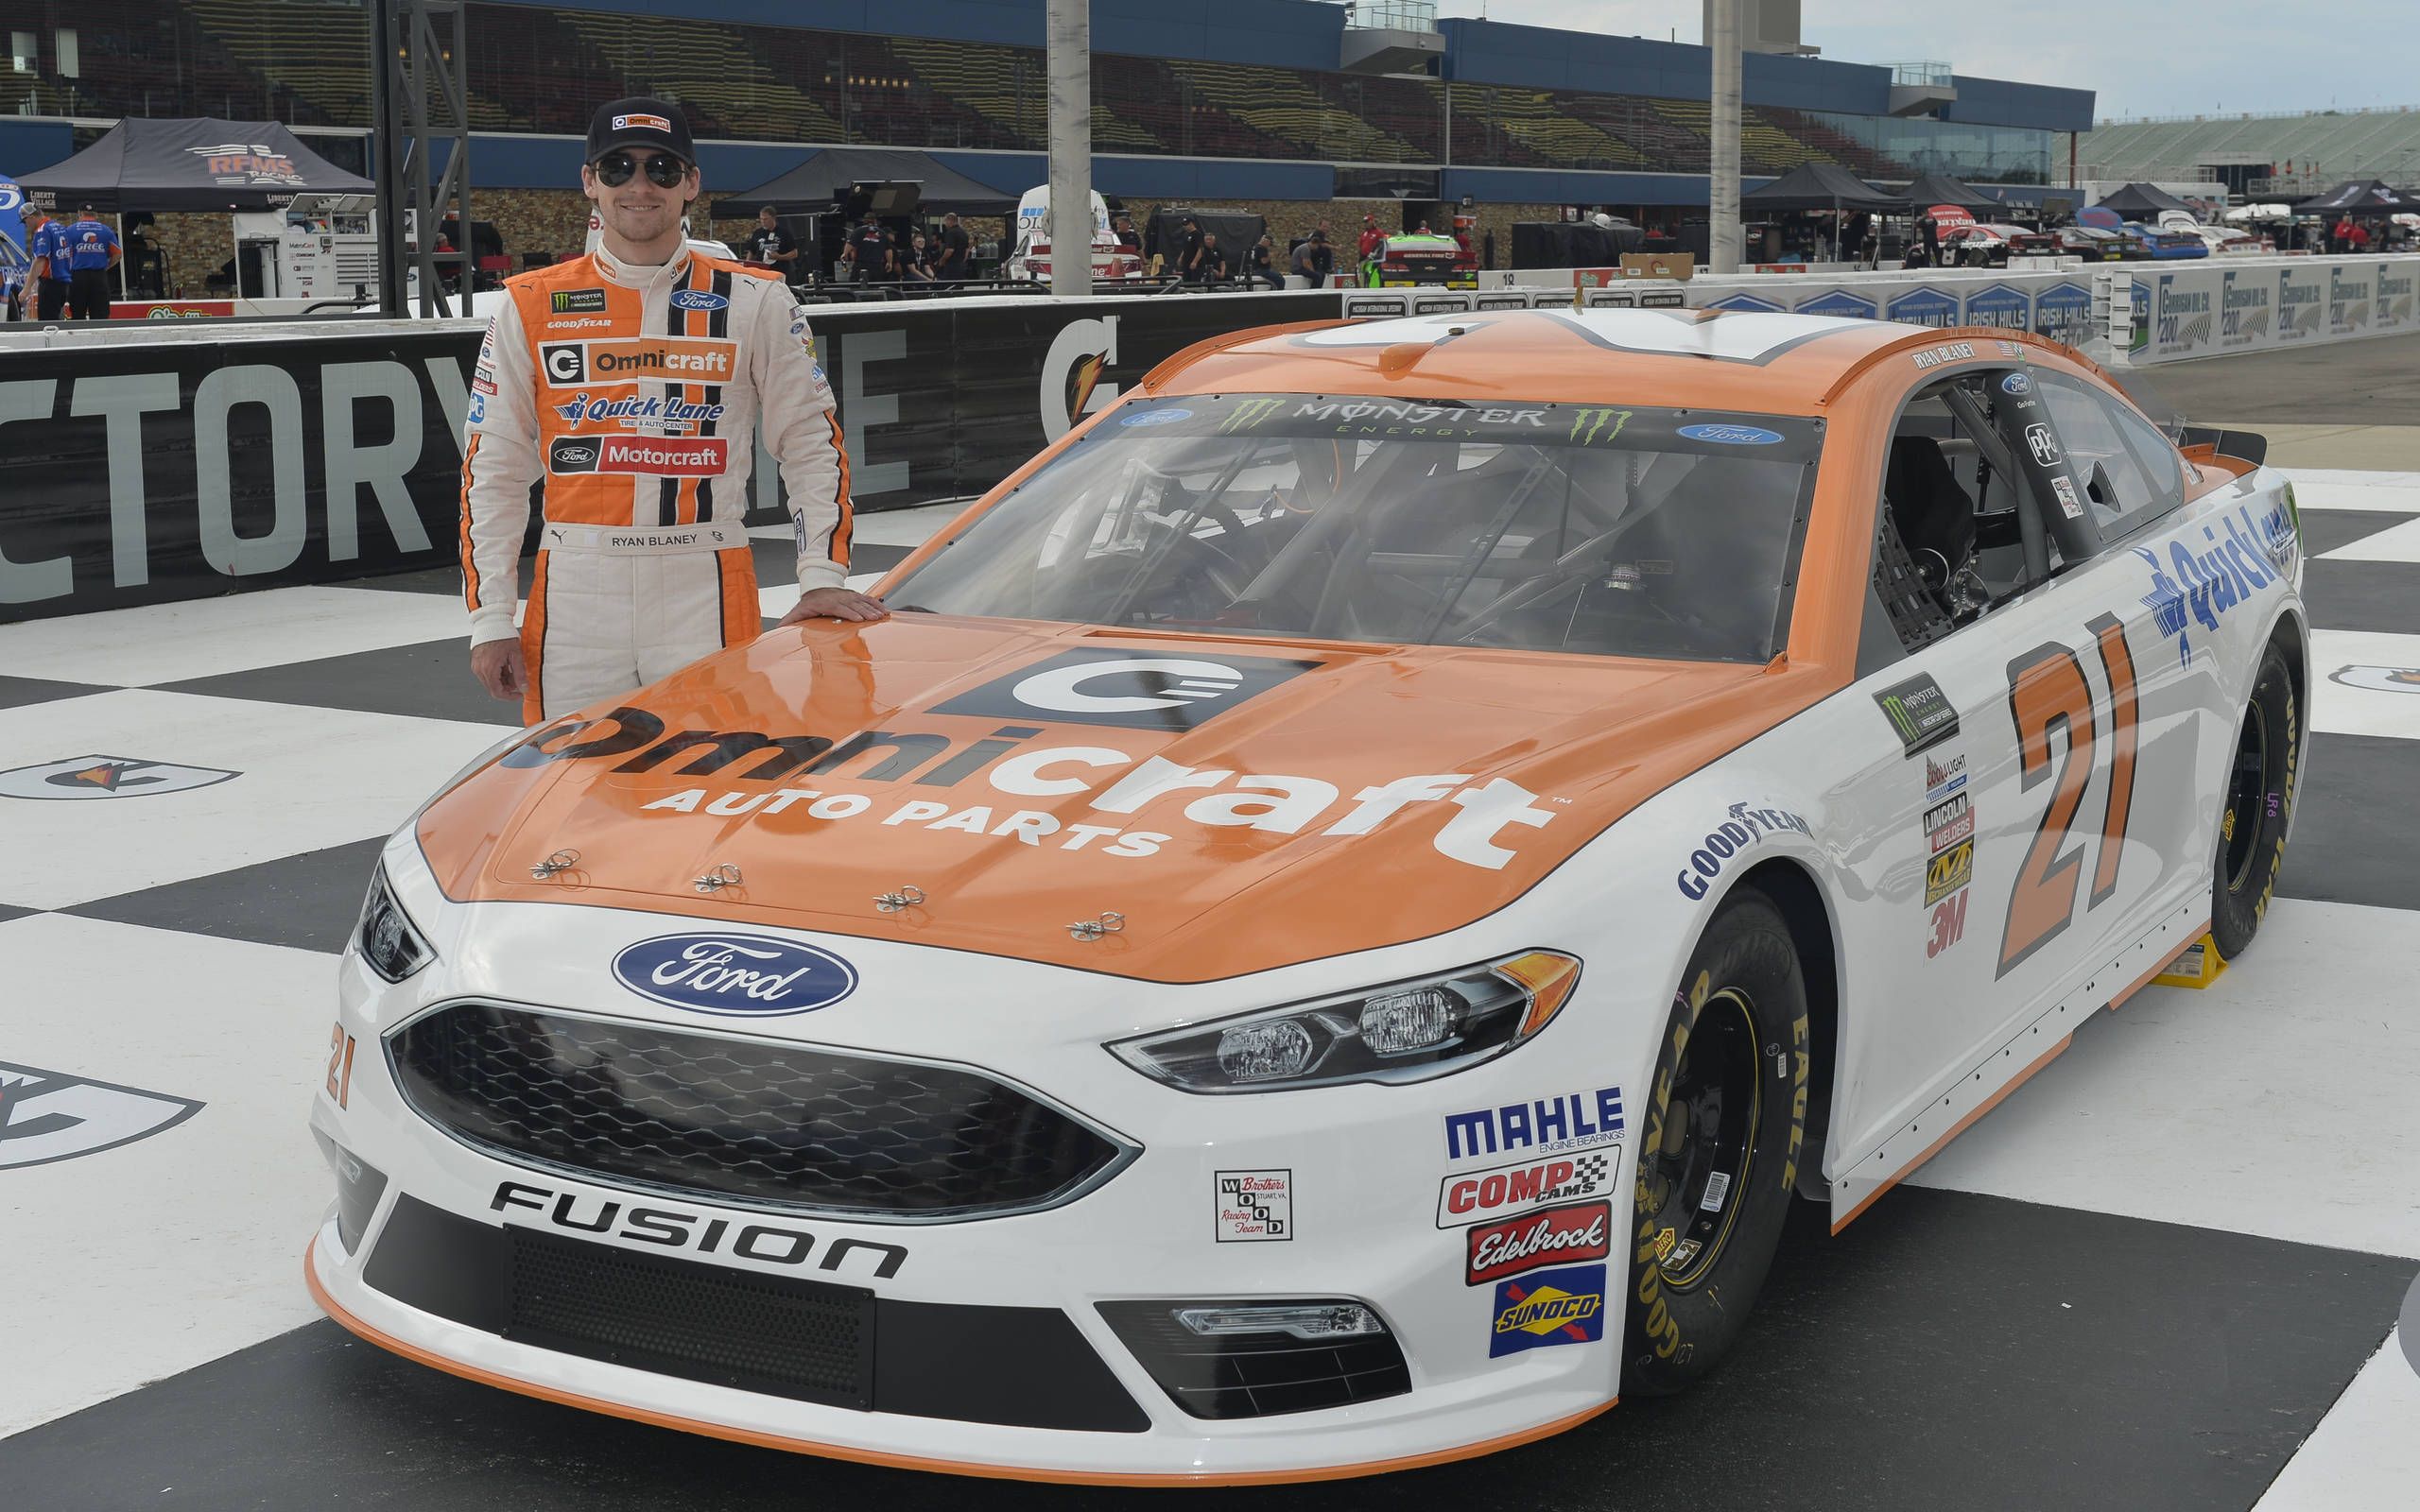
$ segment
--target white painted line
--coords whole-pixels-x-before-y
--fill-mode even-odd
[[[2252,1512],[2407,1512],[2420,1497],[2420,1378],[2402,1349],[2399,1331],[2392,1332],[2257,1502]]]

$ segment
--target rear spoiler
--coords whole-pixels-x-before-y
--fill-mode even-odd
[[[2264,436],[2253,432],[2187,425],[2182,428],[2177,442],[2182,451],[2206,445],[2217,455],[2228,457],[2257,467],[2265,464],[2268,443]]]

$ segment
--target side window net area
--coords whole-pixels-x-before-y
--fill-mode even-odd
[[[2034,585],[2026,569],[2017,510],[2023,480],[1994,459],[2007,460],[1997,441],[1970,422],[1990,413],[1995,392],[1986,374],[1975,373],[1944,380],[1919,394],[1902,413],[1890,441],[1876,547],[1874,591],[1902,646],[1910,651],[1944,637]]]
[[[889,596],[893,609],[1207,632],[1690,660],[1765,662],[1782,645],[1822,430],[1813,419],[1653,408],[1293,395],[1216,395],[1125,404],[983,515]]]

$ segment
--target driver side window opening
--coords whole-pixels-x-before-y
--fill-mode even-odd
[[[1860,663],[1861,673],[1944,638],[2047,579],[2027,568],[2019,513],[2026,485],[1986,421],[2002,398],[1995,383],[1999,372],[1976,370],[1946,377],[1919,391],[1904,407],[1891,434],[1876,526],[1867,643]],[[2055,544],[2048,546],[2052,573],[2062,564]],[[1874,623],[1877,611],[1887,629]]]

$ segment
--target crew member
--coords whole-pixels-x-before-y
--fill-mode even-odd
[[[82,205],[78,219],[64,233],[68,253],[70,315],[77,319],[108,320],[112,301],[110,274],[124,254],[116,232],[96,218],[93,205]]]
[[[28,249],[32,262],[29,279],[36,318],[43,322],[60,319],[67,307],[70,286],[68,248],[65,238],[66,223],[50,217],[37,207],[28,205]]]
[[[757,225],[747,240],[749,261],[771,267],[786,281],[793,280],[797,274],[800,250],[797,241],[787,231],[780,226],[775,207],[769,204],[760,209]]]
[[[844,587],[851,528],[848,464],[834,406],[804,315],[774,274],[691,250],[684,237],[684,214],[702,189],[688,129],[676,105],[644,96],[605,105],[591,122],[581,182],[602,226],[596,251],[507,280],[508,300],[491,322],[475,374],[464,468],[462,549],[475,673],[494,697],[519,696],[531,724],[664,677],[700,655],[754,638],[761,622],[750,539],[742,524],[759,421],[786,488],[796,531],[800,598],[782,622],[882,619],[881,603]],[[516,568],[533,484],[544,480],[544,521],[525,619],[515,631]]]

